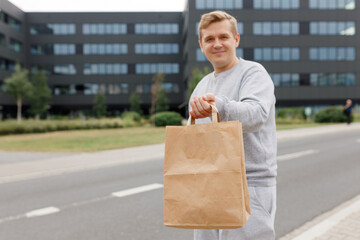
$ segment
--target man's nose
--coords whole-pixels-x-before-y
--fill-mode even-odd
[[[221,47],[221,41],[218,40],[220,39],[215,39],[214,46],[214,48],[218,48]]]

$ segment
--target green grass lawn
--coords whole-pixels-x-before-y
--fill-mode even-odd
[[[145,127],[137,128],[106,129],[98,130],[61,131],[48,133],[18,135],[0,136],[0,149],[7,151],[45,152],[89,152],[112,149],[116,149],[143,145],[154,144],[164,142],[165,136],[165,128]]]
[[[47,133],[31,134],[16,135],[0,136],[0,150],[9,151],[42,152],[89,152],[113,149],[117,149],[136,146],[163,143],[165,139],[165,127],[135,127],[133,128],[107,129],[95,130],[60,131]],[[294,124],[277,124],[277,130],[311,127],[319,126],[325,124],[305,123],[298,123]]]

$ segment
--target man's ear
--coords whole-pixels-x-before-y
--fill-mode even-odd
[[[235,37],[236,43],[236,49],[239,45],[240,41],[240,36],[238,32]]]
[[[198,41],[201,51],[204,53],[202,44],[200,38]]]

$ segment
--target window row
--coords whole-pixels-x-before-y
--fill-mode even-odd
[[[314,73],[310,74],[310,85],[313,86],[354,86],[355,84],[355,74],[351,73]]]
[[[179,24],[175,23],[137,23],[139,24],[135,24],[135,34],[178,34],[179,32]]]
[[[284,47],[286,48],[254,48],[254,60],[259,61],[296,61],[300,59],[300,53],[299,48],[288,48]]]
[[[0,46],[6,46],[6,39],[4,34],[0,33]]]
[[[0,57],[0,69],[3,70],[13,71],[15,66],[15,61],[7,59]]]
[[[5,23],[11,27],[16,30],[21,31],[22,25],[22,23],[18,20],[16,19],[4,12],[0,9],[0,21]]]
[[[320,47],[316,48],[310,48],[310,60],[327,61],[340,61],[342,60],[351,61],[355,60],[355,48],[353,47]]]
[[[320,22],[302,22],[302,24],[308,26],[309,30],[305,27],[301,34],[320,35],[347,35],[351,36],[355,35],[356,23],[353,21],[330,21],[326,22],[322,21]],[[285,21],[281,22],[267,22],[254,22],[252,30],[254,35],[262,35],[266,36],[271,35],[299,35],[300,33],[300,22],[289,22]],[[237,26],[239,34],[242,35],[244,31],[244,27],[242,22],[238,22]],[[196,35],[198,35],[198,31],[199,21],[196,24]]]
[[[56,85],[52,87],[52,91],[53,95],[57,96],[66,95],[96,95],[97,93],[101,93],[107,95],[109,95],[128,94],[129,90],[128,89],[128,84],[126,83],[116,83],[112,84],[80,84],[60,85]]]
[[[299,9],[299,0],[253,0],[253,8],[256,9]]]
[[[312,73],[308,74],[288,73],[271,73],[270,75],[276,87],[280,87],[303,86],[355,86],[355,73]]]
[[[245,58],[250,60],[261,61],[296,61],[300,60],[300,48],[293,48],[285,47],[283,48],[248,48],[244,50],[241,48],[237,48],[236,53],[237,57]],[[355,61],[356,57],[355,47],[320,47],[318,48],[310,48],[309,51],[310,56],[309,57],[310,60],[321,61]],[[196,60],[199,62],[206,62],[207,60],[206,56],[202,52],[200,48],[197,48],[196,53]],[[244,51],[246,51],[246,55],[244,57]]]
[[[129,94],[129,83],[120,83],[102,84],[86,83],[84,84],[57,85],[52,86],[51,88],[53,95],[57,96],[68,95],[95,95],[99,93],[106,95],[110,95]],[[180,92],[179,85],[176,83],[162,83],[162,86],[166,94],[178,93]],[[142,84],[138,84],[134,87],[136,92],[142,94],[149,94],[151,91],[152,83],[146,83]]]
[[[73,55],[80,52],[76,50],[76,44],[58,44],[32,44],[30,49],[31,55]],[[112,44],[99,43],[95,44],[83,44],[83,55],[109,55],[128,54],[128,44],[114,43]],[[179,54],[179,44],[171,43],[146,43],[144,44],[135,44],[135,54]],[[14,47],[14,49],[18,49],[20,47]]]
[[[10,49],[16,52],[21,52],[22,50],[22,43],[20,41],[12,39],[10,39],[10,46],[9,44]]]
[[[128,52],[128,45],[126,44],[122,44],[118,43],[116,44],[84,44],[83,47],[83,53],[84,55],[101,54],[113,55],[114,54],[127,54]]]
[[[265,10],[270,9],[300,9],[300,0],[253,0],[253,4],[252,9],[263,9]],[[243,0],[196,0],[195,7],[200,10],[201,9],[240,9],[244,8],[243,4]],[[355,5],[356,1],[354,0],[309,0],[309,9],[342,9],[351,10],[355,9]],[[249,3],[248,8],[251,8],[251,3]]]
[[[242,9],[243,7],[243,0],[196,0],[196,9]]]
[[[309,8],[312,9],[340,9],[351,10],[355,9],[355,0],[309,0]]]
[[[169,43],[159,43],[155,44],[149,43],[145,43],[141,44],[135,44],[135,54],[178,54],[179,52],[179,44]]]
[[[31,54],[36,55],[72,55],[76,54],[76,49],[75,44],[40,44],[42,45],[32,44],[30,50]]]
[[[31,68],[31,73],[34,73],[38,71],[43,70],[45,71],[47,75],[74,75],[77,73],[76,68],[74,64],[56,64],[54,65],[44,65],[46,66],[32,65]]]
[[[197,48],[196,53],[196,60],[199,62],[204,62],[208,61],[206,57],[202,52],[200,48]],[[239,57],[243,58],[243,49],[241,48],[237,48],[236,51],[236,56]]]
[[[104,24],[102,23],[97,23],[95,24],[83,24],[82,26],[83,34],[88,35],[103,35],[105,34],[109,35],[113,35],[126,34],[127,32],[127,24],[113,23]]]
[[[163,83],[162,86],[163,90],[164,88],[165,93],[179,93],[179,85],[176,83]],[[151,93],[151,88],[153,84],[149,83],[146,83],[142,84],[137,84],[135,90],[138,93],[143,94],[147,94]]]
[[[253,25],[253,34],[256,35],[298,35],[299,33],[299,22],[254,22]]]
[[[178,74],[180,70],[179,68],[179,64],[177,63],[139,63],[135,65],[135,70],[136,74],[154,74],[158,73],[171,74]]]
[[[75,34],[76,30],[75,29],[75,24],[32,24],[30,27],[30,34],[33,35],[71,35]]]
[[[349,21],[347,22],[310,22],[310,34],[313,35],[355,35],[355,22],[353,21]]]
[[[83,74],[86,75],[103,75],[122,74],[127,74],[128,72],[128,66],[127,64],[113,63],[106,63],[108,64],[102,63],[98,63],[100,64],[84,64]]]

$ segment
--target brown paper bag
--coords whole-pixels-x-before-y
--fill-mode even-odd
[[[214,123],[194,125],[195,121],[189,119],[187,126],[166,126],[164,174],[164,225],[171,227],[194,229],[228,229],[239,228],[245,225],[250,215],[249,195],[246,177],[242,130],[242,126],[239,121],[219,122],[219,114],[214,106],[212,118]]]

